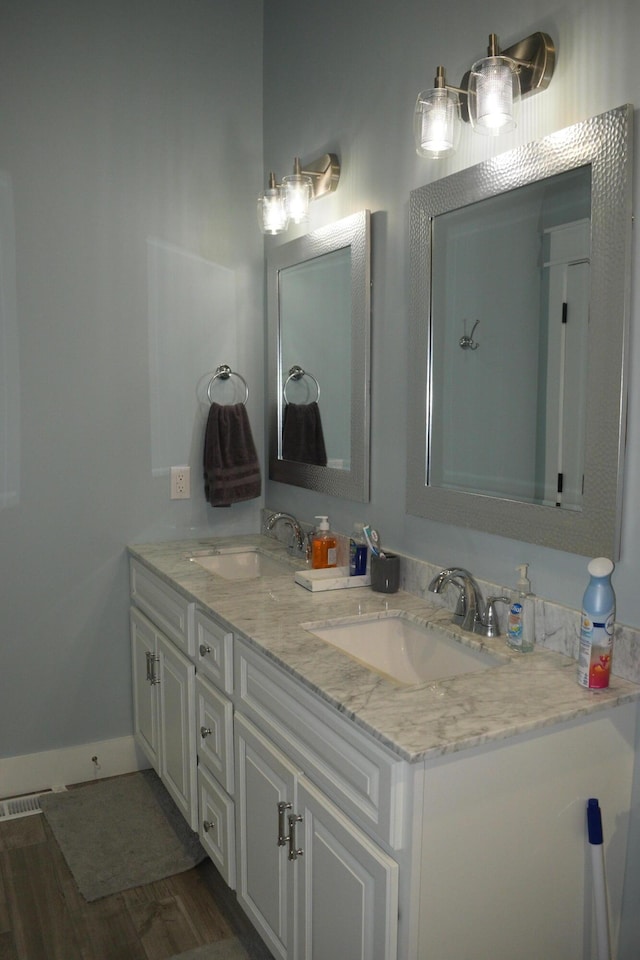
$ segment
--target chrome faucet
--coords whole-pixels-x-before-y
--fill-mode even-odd
[[[453,583],[460,588],[460,592],[456,608],[453,617],[454,622],[459,623],[463,629],[474,632],[482,633],[484,628],[484,614],[482,597],[479,587],[470,573],[463,568],[444,568],[431,582],[428,589],[435,594],[440,594],[447,584]]]
[[[294,536],[295,545],[300,553],[306,553],[306,540],[305,535],[299,523],[294,516],[283,512],[278,512],[270,515],[267,520],[265,525],[267,530],[271,531],[277,522],[281,521],[291,528]]]

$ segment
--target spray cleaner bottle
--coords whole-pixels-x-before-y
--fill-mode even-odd
[[[578,683],[588,689],[602,689],[608,687],[609,683],[615,616],[615,595],[611,582],[611,575],[615,565],[608,558],[600,557],[590,561],[587,568],[590,578],[583,600],[578,665]]]

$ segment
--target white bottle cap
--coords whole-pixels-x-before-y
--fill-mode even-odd
[[[610,559],[603,557],[598,557],[590,561],[587,568],[590,575],[596,577],[605,577],[610,575],[614,568],[614,564]]]
[[[318,529],[322,531],[326,531],[330,529],[328,518],[328,516],[316,516],[315,519],[319,520]]]

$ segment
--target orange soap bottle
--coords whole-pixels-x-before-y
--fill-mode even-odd
[[[314,518],[320,521],[317,527],[312,540],[312,569],[322,569],[336,567],[337,563],[337,539],[330,530],[329,520],[327,516],[318,516]]]

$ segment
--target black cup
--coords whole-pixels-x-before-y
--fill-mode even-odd
[[[371,589],[377,592],[390,593],[396,592],[399,588],[400,574],[400,560],[398,556],[393,554],[385,553],[384,557],[380,556],[372,555],[370,559]]]

